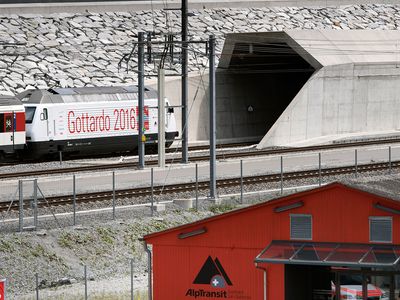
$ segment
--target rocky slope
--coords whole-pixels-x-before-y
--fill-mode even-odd
[[[167,11],[156,10],[152,11],[73,14],[67,13],[47,15],[0,15],[0,94],[14,94],[28,88],[45,88],[53,86],[69,87],[74,86],[112,85],[131,84],[136,82],[137,76],[135,72],[137,56],[135,51],[129,63],[121,59],[132,50],[133,42],[137,41],[137,31],[146,31],[163,33],[180,31],[180,15],[178,11]],[[353,29],[372,29],[395,30],[400,27],[400,5],[367,4],[338,7],[304,7],[207,9],[191,11],[189,31],[192,40],[207,39],[210,34],[217,36],[217,52],[221,52],[225,34],[233,32],[278,31],[288,29],[312,29],[326,28],[342,30]],[[207,59],[195,51],[190,51],[190,72],[207,67]],[[174,64],[166,65],[173,71],[180,72],[177,56]],[[156,68],[154,63],[147,63],[146,74],[153,73]],[[162,51],[162,49],[155,49],[152,51]]]
[[[134,283],[134,289],[145,293],[147,285],[147,255],[144,250],[143,244],[138,239],[148,233],[161,230],[209,216],[218,211],[213,209],[200,212],[190,211],[183,211],[173,206],[153,219],[142,212],[131,212],[134,217],[105,222],[99,220],[87,226],[67,227],[60,229],[41,230],[37,232],[12,233],[0,234],[0,278],[7,278],[7,292],[11,299],[34,299],[36,282],[35,274],[38,274],[40,299],[78,299],[84,292],[84,267],[86,264],[91,297],[102,299],[103,294],[109,297],[103,299],[125,299],[124,295],[130,296],[130,288],[131,260],[133,265]],[[143,217],[136,217],[139,213]]]

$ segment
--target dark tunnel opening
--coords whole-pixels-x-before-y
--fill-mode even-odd
[[[230,59],[228,67],[218,68],[217,77],[217,122],[218,126],[217,139],[252,138],[256,143],[265,135],[311,76],[315,69],[292,48],[285,42],[275,42],[270,43],[262,42],[243,42],[235,43]]]

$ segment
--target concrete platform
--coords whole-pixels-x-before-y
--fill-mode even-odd
[[[173,203],[183,208],[184,209],[189,209],[193,208],[193,205],[194,199],[175,199],[174,198]]]

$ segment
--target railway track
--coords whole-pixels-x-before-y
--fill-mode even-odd
[[[218,144],[216,146],[217,149],[227,149],[237,147],[243,147],[253,145],[257,143],[255,142],[240,142],[236,143]],[[195,146],[190,146],[189,149],[190,152],[195,151],[205,150],[209,150],[210,146],[208,145],[193,145]],[[182,148],[178,147],[171,147],[166,149],[166,153],[170,153],[181,152],[182,150]]]
[[[155,186],[152,192],[151,188],[136,188],[120,190],[115,192],[116,199],[149,196],[152,194],[157,195],[161,193],[166,194],[186,192],[195,190],[196,186],[195,182],[190,183],[185,183],[162,186]],[[322,169],[320,174],[318,169],[305,171],[287,172],[283,174],[283,181],[311,178],[325,177],[329,176],[350,174],[356,171],[355,166],[348,166],[346,167],[339,167]],[[85,203],[109,200],[113,199],[113,191],[107,191],[105,192],[100,192],[84,193],[76,195],[76,203]],[[273,174],[244,177],[243,184],[246,185],[273,182],[277,182],[281,180],[281,173]],[[52,206],[69,205],[73,203],[73,195],[68,195],[64,196],[47,197],[45,202],[43,201],[39,202],[39,207]],[[368,172],[388,170],[390,164],[386,163],[371,163],[357,166],[357,172]],[[217,188],[237,187],[241,185],[241,178],[232,178],[230,179],[223,179],[217,180]],[[0,203],[0,212],[11,210],[18,210],[18,203],[9,201]],[[198,182],[198,190],[204,190],[209,188],[209,181]],[[396,161],[391,163],[391,168],[400,168],[400,161]],[[26,199],[24,208],[30,208],[32,199]]]
[[[260,150],[253,150],[245,152],[227,153],[223,153],[217,154],[217,160],[262,156],[284,154],[298,152],[304,152],[319,151],[331,149],[336,149],[350,147],[364,146],[391,143],[400,143],[400,138],[395,139],[391,139],[368,141],[328,145],[292,148]],[[0,174],[0,179],[22,178],[27,177],[34,177],[51,175],[83,172],[107,170],[124,169],[130,168],[134,169],[138,167],[138,162],[122,162],[124,163],[119,163],[90,166],[83,166],[67,168],[62,168],[30,171],[6,173]],[[209,160],[209,154],[205,155],[195,156],[188,158],[192,162],[206,161]],[[180,162],[180,158],[173,158],[165,160],[167,164],[176,163]],[[154,166],[158,164],[157,160],[149,160],[145,162],[147,166]],[[197,150],[206,147],[207,150],[207,146],[198,146],[198,148],[191,148]],[[238,146],[244,144],[231,144]]]
[[[240,147],[250,146],[255,144],[255,142],[244,142],[240,143],[217,144],[216,149],[223,149],[227,150],[231,148]],[[14,159],[10,159],[7,161],[0,161],[0,167],[14,166],[22,163],[21,162]],[[189,152],[200,151],[209,149],[209,145],[196,145],[188,147]],[[81,158],[85,159],[86,158],[90,159],[95,158],[109,158],[111,157],[115,158],[115,154],[111,156],[109,155],[93,155],[89,157],[87,156],[80,157],[78,156],[73,158]],[[171,147],[166,149],[166,153],[174,154],[175,153],[180,153],[182,149],[179,147]],[[50,162],[55,160],[50,160],[46,158],[42,160],[29,160],[22,162],[25,163],[31,163]],[[148,154],[158,154],[150,151]],[[68,161],[68,159],[64,161]]]

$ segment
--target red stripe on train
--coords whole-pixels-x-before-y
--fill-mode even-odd
[[[25,131],[25,113],[23,112],[17,112],[16,115],[16,130],[14,131],[21,132]]]

